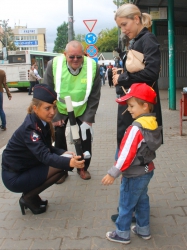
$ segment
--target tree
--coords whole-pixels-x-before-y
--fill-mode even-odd
[[[122,5],[122,4],[129,3],[129,1],[127,0],[113,0],[113,3],[118,7]]]
[[[99,33],[97,42],[96,46],[97,46],[99,51],[104,52],[112,52],[118,45],[118,29],[119,28],[115,27],[110,30],[109,29],[103,30]]]
[[[75,36],[75,40],[76,40],[82,43],[83,42],[85,41],[85,36],[87,35],[83,34],[84,35],[80,34],[78,34]]]
[[[53,51],[53,52],[57,52],[59,53],[64,51],[67,43],[68,43],[68,23],[64,22],[61,26],[57,27],[57,36],[55,42],[54,41],[55,45]]]
[[[14,41],[14,34],[11,28],[11,27],[8,26],[8,21],[10,20],[0,20],[0,39],[2,43],[3,47],[6,47],[7,51],[11,51],[19,49],[15,46]]]

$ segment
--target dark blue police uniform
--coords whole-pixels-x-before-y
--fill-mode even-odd
[[[52,146],[51,137],[51,133],[49,124],[41,121],[34,113],[27,115],[22,125],[16,130],[11,138],[8,143],[6,148],[3,152],[2,159],[2,177],[4,185],[12,192],[21,192],[26,193],[34,189],[42,184],[47,179],[47,175],[49,170],[49,166],[60,169],[68,171],[73,169],[69,167],[70,159],[59,155],[65,152],[65,150],[56,148]]]

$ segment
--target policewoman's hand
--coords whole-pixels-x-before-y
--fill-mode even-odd
[[[75,157],[71,158],[70,163],[70,167],[81,168],[85,167],[84,166],[84,164],[85,160],[80,160],[82,161],[78,160],[82,157],[80,156],[73,156]]]

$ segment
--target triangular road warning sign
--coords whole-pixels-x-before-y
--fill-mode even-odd
[[[89,31],[90,32],[92,32],[93,29],[97,21],[98,20],[83,20],[84,23]]]

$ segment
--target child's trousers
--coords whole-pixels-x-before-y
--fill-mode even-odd
[[[129,178],[123,177],[121,183],[120,189],[119,206],[119,215],[116,221],[116,233],[121,237],[126,239],[130,239],[130,229],[132,217],[133,212],[135,207],[136,226],[136,230],[138,234],[145,235],[150,235],[150,228],[149,224],[150,212],[149,197],[147,193],[148,191],[148,185],[153,175],[153,171],[144,175],[133,178]]]

